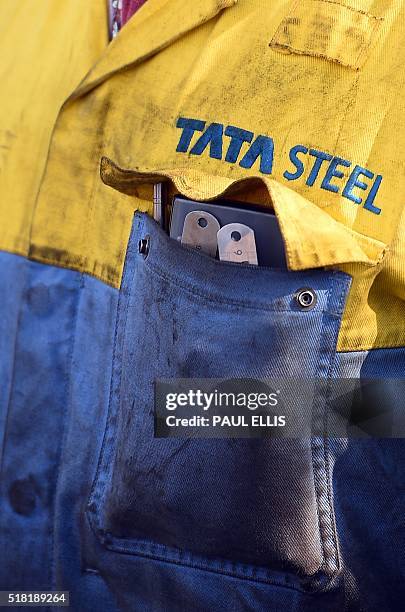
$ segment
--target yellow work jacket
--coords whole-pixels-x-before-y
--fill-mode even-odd
[[[106,3],[94,1],[21,0],[1,3],[0,42],[0,249],[53,265],[82,271],[118,288],[134,211],[152,211],[153,183],[167,178],[173,192],[204,201],[225,195],[274,207],[282,230],[289,270],[330,267],[349,273],[353,280],[339,335],[338,350],[342,352],[405,346],[405,260],[403,147],[405,132],[405,104],[401,91],[405,70],[403,36],[405,9],[403,0],[198,0],[149,0],[110,44]]]
[[[148,0],[110,43],[107,0],[0,0],[0,589],[38,589],[70,591],[70,609],[86,612],[292,611],[396,611],[403,607],[403,491],[404,453],[402,415],[405,350],[405,262],[403,142],[405,137],[404,64],[405,0]],[[238,200],[266,206],[278,217],[289,270],[219,261],[177,243],[152,219],[154,184],[166,181],[170,200],[176,193],[194,200]],[[192,404],[188,390],[209,392],[213,406]]]

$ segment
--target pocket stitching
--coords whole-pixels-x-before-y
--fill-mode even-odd
[[[277,48],[287,50],[298,55],[321,58],[343,66],[351,68],[354,70],[359,71],[363,61],[365,53],[372,43],[372,39],[381,23],[384,19],[361,9],[357,9],[351,6],[337,0],[311,0],[316,2],[336,5],[358,14],[368,17],[373,24],[369,40],[363,41],[357,56],[352,63],[346,62],[336,57],[321,52],[313,51],[309,49],[299,49],[291,44],[278,42],[278,39],[285,26],[285,21],[288,16],[293,16],[295,10],[300,4],[300,0],[296,0],[290,9],[289,13],[284,17],[269,44],[270,47],[277,50]]]
[[[97,512],[105,490],[105,479],[102,474],[103,468],[106,476],[108,473],[108,460],[111,456],[114,446],[114,441],[113,430],[115,429],[114,420],[118,414],[119,404],[119,399],[114,410],[114,383],[116,376],[116,366],[123,347],[118,347],[118,339],[120,327],[125,331],[128,312],[129,298],[124,305],[124,316],[123,325],[120,326],[121,316],[121,310],[125,296],[122,286],[119,297],[115,325],[113,358],[112,369],[108,407],[103,439],[99,454],[97,466],[94,479],[89,496],[89,502],[87,506],[87,511],[89,518],[89,522],[96,536],[98,536],[103,543],[105,539],[105,534],[104,530],[100,529]],[[136,226],[136,232],[143,226],[142,218],[138,218],[138,223],[134,225],[133,231],[131,233],[129,244],[132,242],[132,237]],[[122,364],[118,363],[117,372],[120,386],[122,378]],[[126,276],[126,265],[124,265],[123,280]]]
[[[173,286],[180,287],[185,291],[199,298],[208,304],[213,303],[221,304],[223,306],[235,306],[241,308],[260,311],[277,312],[289,312],[308,316],[308,312],[305,312],[298,309],[269,306],[270,305],[257,306],[252,303],[234,300],[223,300],[212,294],[207,294],[197,291],[186,284],[182,284],[179,280],[174,277],[167,275],[157,265],[148,263],[147,265],[151,272],[167,282]],[[311,312],[324,312],[323,309],[315,307]]]

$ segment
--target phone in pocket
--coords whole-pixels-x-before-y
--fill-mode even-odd
[[[251,204],[219,199],[214,202],[203,202],[192,200],[176,195],[173,200],[169,232],[170,237],[182,243],[203,251],[212,256],[229,261],[238,261],[273,268],[286,269],[286,264],[284,243],[276,216],[263,207]],[[229,249],[226,245],[233,245],[233,240],[235,248]]]

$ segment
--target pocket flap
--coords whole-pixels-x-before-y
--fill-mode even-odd
[[[343,1],[339,2],[332,0],[297,0],[281,23],[270,44],[275,50],[323,58],[357,70],[361,67],[367,56],[367,52],[378,29],[382,19],[362,10],[358,10]]]
[[[366,235],[357,232],[343,224],[313,203],[288,187],[268,177],[260,176],[236,180],[220,176],[209,175],[199,170],[183,168],[176,169],[136,170],[123,169],[104,156],[101,161],[101,178],[105,184],[127,194],[133,193],[137,186],[147,183],[152,184],[169,180],[174,184],[176,191],[191,199],[202,200],[211,200],[248,190],[259,183],[265,186],[269,195],[269,204],[273,206],[279,222],[285,244],[287,264],[290,270],[300,270],[338,265],[348,263],[362,263],[373,267],[381,262],[388,249],[387,245]]]

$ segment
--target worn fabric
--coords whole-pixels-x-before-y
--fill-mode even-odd
[[[400,610],[404,596],[404,441],[379,439],[223,440],[158,440],[153,437],[153,382],[158,377],[314,377],[326,382],[340,377],[400,378],[405,369],[403,162],[404,121],[402,33],[405,11],[403,0],[305,0],[301,2],[250,0],[148,0],[109,44],[107,2],[21,0],[17,6],[4,2],[0,34],[2,96],[0,100],[0,589],[70,589],[73,610],[173,611]],[[265,205],[277,215],[285,246],[287,271],[220,263],[172,242],[151,217],[154,183],[166,180],[169,193],[214,202],[223,196]],[[318,297],[315,309],[300,310],[294,297],[301,287],[310,287]],[[328,395],[321,394],[313,401],[318,411],[328,411]],[[147,257],[138,251],[139,239],[151,240]]]
[[[246,182],[247,195],[275,207],[281,220],[291,269],[336,265],[354,277],[339,336],[339,351],[404,346],[402,193],[401,142],[403,110],[400,92],[403,77],[402,2],[381,0],[370,13],[367,1],[347,6],[315,0],[316,14],[299,20],[298,32],[288,3],[207,1],[185,5],[179,0],[154,0],[133,16],[120,36],[109,47],[104,5],[93,2],[88,10],[73,1],[68,9],[47,0],[37,14],[38,24],[54,23],[46,42],[32,25],[35,15],[23,20],[8,43],[14,16],[10,7],[3,21],[3,126],[2,215],[7,218],[0,235],[2,248],[47,263],[58,263],[94,275],[115,287],[119,287],[133,210],[150,210],[152,174],[170,177],[178,190],[191,197],[214,198],[225,191],[244,190],[240,182],[256,176],[259,194]],[[24,40],[42,67],[38,78],[22,59],[19,70],[12,47]],[[292,49],[286,49],[279,35],[284,21],[291,25]],[[63,44],[58,28],[72,32],[70,45]],[[99,179],[100,159],[112,160],[104,166],[103,181]],[[364,31],[364,11],[373,27]],[[340,45],[351,58],[340,59]],[[358,40],[362,50],[360,56],[351,37]],[[16,184],[14,175],[25,176]],[[57,68],[67,62],[66,72]],[[233,133],[232,151],[227,154]],[[185,120],[196,120],[186,127]]]

